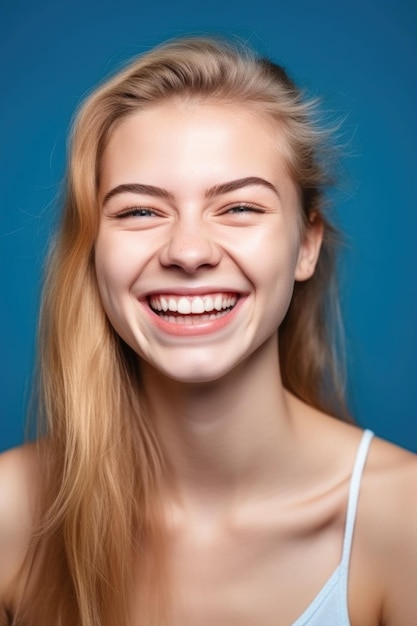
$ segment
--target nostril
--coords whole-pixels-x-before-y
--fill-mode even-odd
[[[184,239],[178,242],[178,238],[172,238],[161,251],[161,262],[163,266],[179,268],[189,273],[194,272],[200,269],[207,269],[218,264],[221,257],[221,252],[219,247],[213,242],[203,237]]]

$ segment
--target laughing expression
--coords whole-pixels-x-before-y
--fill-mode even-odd
[[[295,280],[307,280],[313,273],[320,246],[320,233],[312,228],[307,237],[302,234],[299,222],[299,195],[286,167],[286,144],[275,124],[267,118],[236,105],[183,104],[165,103],[134,114],[121,121],[112,134],[104,151],[100,175],[99,198],[101,215],[95,250],[96,275],[103,304],[112,326],[149,367],[181,382],[205,382],[224,375],[267,343],[276,342],[278,329],[290,303]]]

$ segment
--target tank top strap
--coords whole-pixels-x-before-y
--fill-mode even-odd
[[[370,444],[373,437],[373,432],[369,430],[365,430],[358,448],[354,465],[351,477],[348,500],[343,548],[342,563],[347,573],[349,563],[354,530],[361,484],[362,477],[369,450]]]

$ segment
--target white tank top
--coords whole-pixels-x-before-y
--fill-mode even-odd
[[[362,476],[370,445],[373,434],[370,430],[366,430],[363,434],[356,456],[350,483],[342,556],[340,563],[313,601],[292,626],[351,626],[348,611],[348,575],[351,549]]]

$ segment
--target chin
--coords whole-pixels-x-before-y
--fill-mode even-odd
[[[208,384],[218,382],[229,374],[234,368],[233,366],[229,365],[220,366],[217,364],[213,367],[212,363],[209,365],[200,363],[200,364],[191,363],[185,364],[182,368],[177,362],[177,367],[173,368],[159,367],[152,365],[150,366],[160,372],[161,375],[173,381],[184,384]]]
[[[166,372],[165,376],[176,382],[184,384],[208,384],[217,382],[223,378],[231,371],[227,369],[221,372],[217,371],[213,372],[203,371],[198,371],[194,370],[189,372]]]

